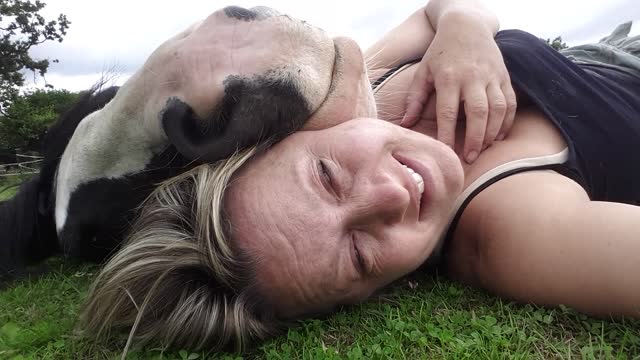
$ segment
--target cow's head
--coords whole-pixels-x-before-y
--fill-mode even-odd
[[[65,141],[64,150],[56,169],[55,192],[55,221],[61,247],[72,255],[79,242],[94,241],[104,243],[99,235],[106,221],[120,217],[123,210],[134,208],[139,204],[138,199],[149,192],[150,184],[155,184],[178,171],[158,171],[169,166],[165,158],[174,159],[166,150],[171,149],[192,164],[222,159],[247,146],[273,142],[300,128],[323,128],[357,117],[375,115],[375,107],[360,49],[353,41],[346,38],[331,38],[323,31],[308,24],[264,7],[250,9],[227,7],[216,12],[163,43],[127,81],[104,107],[73,123],[77,125],[70,139],[54,136],[58,142]],[[127,196],[127,191],[138,193]]]
[[[152,142],[166,139],[188,158],[208,161],[226,157],[240,148],[268,139],[272,140],[299,129],[315,116],[308,126],[322,127],[332,125],[357,116],[374,115],[375,111],[360,50],[353,41],[343,38],[332,39],[322,30],[266,7],[248,9],[228,7],[218,11],[162,44],[121,90],[116,102],[123,109],[132,109]],[[330,114],[317,114],[333,90],[339,91],[342,102],[338,107],[334,102]]]

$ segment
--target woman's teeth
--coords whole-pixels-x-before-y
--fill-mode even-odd
[[[424,181],[421,175],[419,174],[409,167],[405,165],[402,166],[409,172],[409,173],[418,186],[418,188],[421,195],[424,191]]]

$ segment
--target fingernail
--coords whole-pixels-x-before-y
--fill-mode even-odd
[[[476,151],[472,151],[468,153],[466,159],[467,163],[472,163],[476,160],[478,156],[478,152]]]

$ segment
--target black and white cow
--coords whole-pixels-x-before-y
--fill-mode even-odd
[[[158,183],[200,163],[224,158],[249,145],[270,143],[306,125],[313,128],[315,120],[309,121],[336,88],[345,59],[359,59],[359,66],[363,68],[362,56],[357,47],[343,39],[331,39],[321,30],[263,7],[249,9],[228,6],[163,43],[122,87],[89,92],[49,130],[45,141],[44,161],[39,175],[25,183],[14,198],[0,204],[0,278],[20,276],[26,266],[59,252],[66,256],[99,261],[116,249],[135,214],[135,210]],[[360,115],[374,115],[373,99],[360,104],[345,96],[336,96],[334,101],[344,101],[344,106],[332,106],[342,111],[326,115],[319,123],[326,126]],[[369,86],[365,71],[361,70],[357,79],[347,79],[363,89]]]

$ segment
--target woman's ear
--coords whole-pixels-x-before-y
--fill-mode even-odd
[[[191,106],[177,97],[169,98],[161,114],[162,125],[170,143],[186,158],[203,162],[211,162],[229,157],[234,153],[248,147],[277,141],[289,134],[302,128],[311,115],[310,106],[297,88],[288,81],[269,79],[259,77],[250,79],[230,75],[225,82],[225,93],[222,100],[207,118],[198,117]]]

